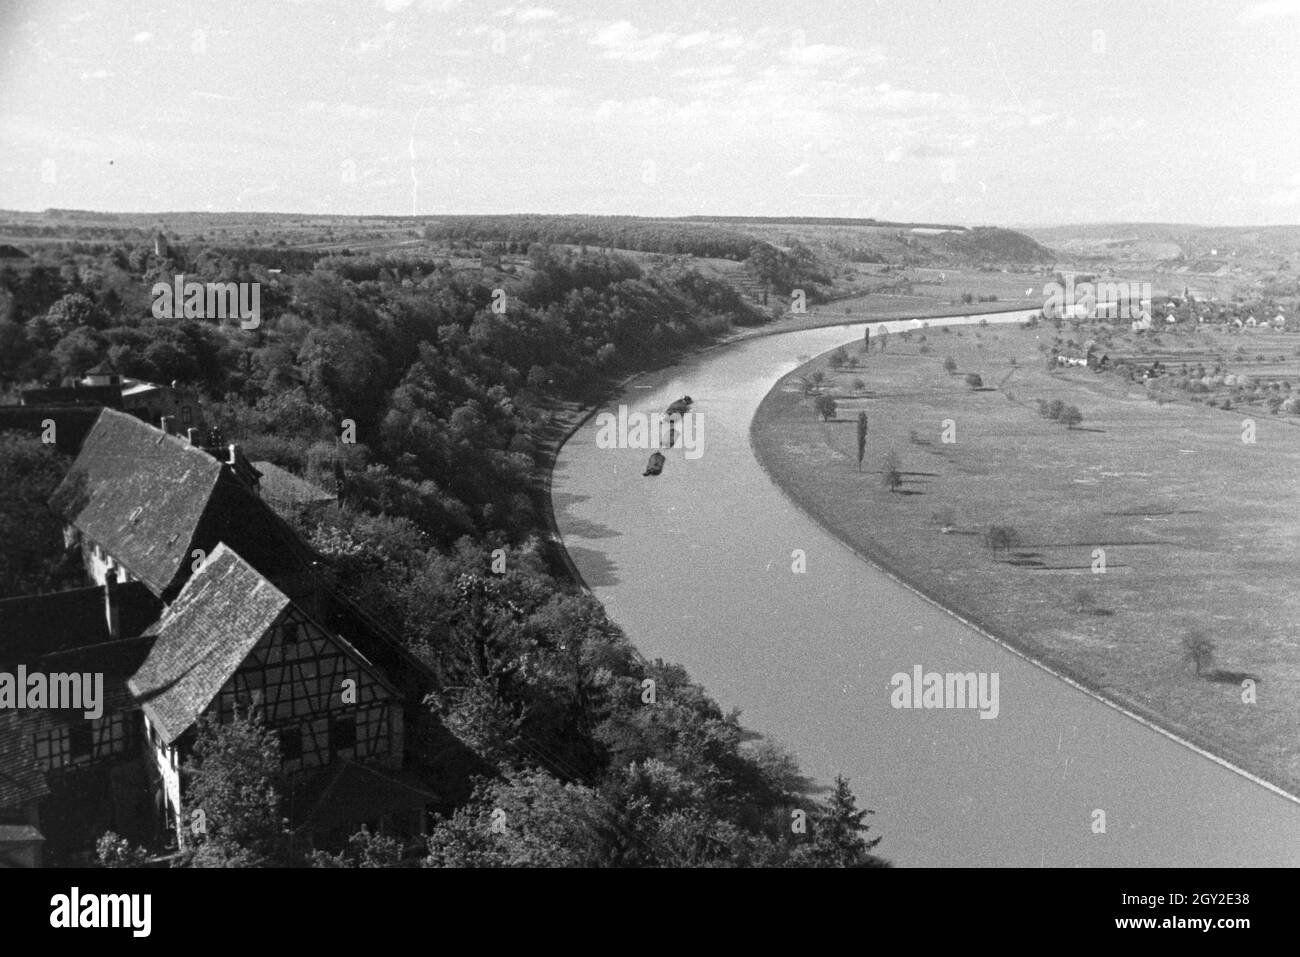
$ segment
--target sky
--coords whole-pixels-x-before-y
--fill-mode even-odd
[[[265,0],[180,3],[0,0],[0,208],[159,212],[191,210],[403,215],[530,212],[672,216],[697,214],[845,216],[1006,225],[1129,221],[1243,225],[1300,224],[1300,0],[896,0],[681,2],[674,0]]]

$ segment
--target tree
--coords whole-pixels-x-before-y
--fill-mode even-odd
[[[848,357],[842,346],[833,351],[828,359],[828,363],[832,369],[840,370],[848,361]]]
[[[543,771],[526,770],[507,773],[504,780],[481,783],[471,800],[433,828],[428,841],[429,853],[423,864],[427,867],[608,867],[615,838],[606,822],[610,812],[597,793],[584,785],[564,784]]]
[[[882,482],[887,491],[894,492],[902,486],[902,476],[898,457],[896,451],[890,450],[885,455],[882,466]]]
[[[889,863],[869,852],[881,842],[880,836],[869,839],[865,836],[870,829],[864,819],[874,812],[868,809],[859,809],[847,779],[837,774],[832,792],[827,800],[818,803],[810,817],[810,842],[792,854],[791,864],[797,866],[832,867],[889,867]]]
[[[865,411],[860,411],[857,421],[857,460],[859,472],[861,470],[862,462],[864,457],[868,432],[868,417]]]
[[[1204,632],[1198,629],[1193,629],[1184,635],[1182,642],[1184,653],[1184,660],[1193,664],[1197,677],[1201,676],[1204,670],[1209,668],[1213,661],[1215,653],[1215,644]]]
[[[278,738],[265,724],[259,712],[236,710],[231,721],[223,724],[204,716],[199,719],[193,755],[186,761],[181,771],[188,785],[185,804],[188,814],[182,826],[193,833],[193,845],[184,850],[179,866],[202,867],[259,867],[281,860],[282,821],[280,816],[282,764]]]
[[[995,524],[989,526],[985,536],[986,543],[995,556],[999,550],[1006,551],[1020,543],[1020,536],[1016,529],[1010,526]]]
[[[1083,420],[1083,416],[1080,410],[1074,406],[1067,406],[1063,411],[1059,420],[1071,430],[1078,426]]]
[[[1073,603],[1076,613],[1083,614],[1097,614],[1099,610],[1098,602],[1095,596],[1089,589],[1081,588],[1074,593],[1073,599]]]
[[[60,518],[48,504],[64,478],[69,462],[51,445],[43,444],[39,438],[16,432],[0,432],[0,594],[0,598],[59,590],[78,582],[84,575],[77,562],[64,550]],[[75,479],[65,486],[65,492],[75,484]]]
[[[958,368],[954,358],[950,357],[946,357],[943,363],[944,370],[950,375],[955,374]]]
[[[312,868],[392,868],[401,866],[402,844],[398,840],[373,833],[364,828],[350,837],[346,848],[335,855],[322,851],[312,851],[310,859]]]
[[[111,831],[106,831],[96,843],[96,856],[101,866],[108,868],[134,868],[143,866],[151,856],[146,849],[133,845],[126,839]]]
[[[1053,399],[1048,406],[1048,417],[1053,420],[1059,421],[1064,413],[1066,406],[1062,400],[1058,399]]]
[[[61,337],[80,327],[100,328],[103,324],[104,314],[95,303],[82,293],[70,293],[63,296],[51,306],[47,314],[50,321]]]
[[[976,373],[970,373],[965,376],[965,381],[968,386],[973,389],[978,389],[983,387],[982,379],[980,375]]]
[[[836,416],[837,406],[834,398],[825,394],[817,396],[814,403],[817,413],[820,414],[824,421],[828,421]]]

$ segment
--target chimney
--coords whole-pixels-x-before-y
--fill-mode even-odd
[[[161,416],[160,427],[163,432],[170,435],[174,433],[175,429],[175,418],[172,416]]]
[[[237,465],[239,456],[239,447],[237,444],[231,443],[228,448],[228,457],[227,464],[231,466]]]
[[[191,427],[187,429],[187,439],[190,445],[199,445],[199,429]]]
[[[104,589],[105,597],[105,610],[109,640],[115,640],[120,638],[120,612],[117,591],[118,582],[115,572],[111,571],[106,574]]]

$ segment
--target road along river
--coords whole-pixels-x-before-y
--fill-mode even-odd
[[[872,833],[885,836],[877,851],[901,866],[1300,866],[1300,805],[1104,703],[956,619],[858,556],[797,509],[768,478],[751,453],[748,430],[756,408],[774,383],[808,357],[863,336],[859,324],[767,336],[730,345],[638,379],[601,409],[659,412],[684,393],[692,396],[702,424],[703,454],[688,460],[684,449],[669,449],[663,475],[643,478],[648,450],[597,447],[597,417],[588,420],[561,449],[553,477],[553,506],[564,545],[590,588],[645,656],[681,663],[725,709],[739,707],[745,724],[791,748],[806,773],[825,783],[839,772],[849,776],[861,806],[875,809]],[[985,718],[974,708],[894,708],[891,676],[924,672],[988,674],[998,675],[996,718]],[[929,321],[929,325],[978,323],[979,316]],[[988,316],[989,323],[1024,320],[1024,313]],[[793,572],[795,549],[806,555],[806,572]],[[918,320],[885,324],[892,331],[919,327]]]

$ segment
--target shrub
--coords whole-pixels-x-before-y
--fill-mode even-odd
[[[950,508],[945,508],[932,512],[930,518],[932,523],[939,527],[942,532],[948,532],[955,528],[956,522],[955,512]]]
[[[965,376],[965,381],[968,386],[973,389],[978,389],[983,387],[982,377],[976,373],[970,373]]]
[[[882,483],[888,491],[895,492],[902,484],[902,477],[899,459],[895,451],[890,450],[885,454],[882,464]]]
[[[955,374],[957,370],[957,365],[955,361],[952,357],[946,357],[943,363],[944,370],[950,375]]]
[[[1020,536],[1016,529],[1008,525],[993,524],[988,527],[985,534],[985,543],[995,555],[999,549],[1005,551],[1020,544]]]

